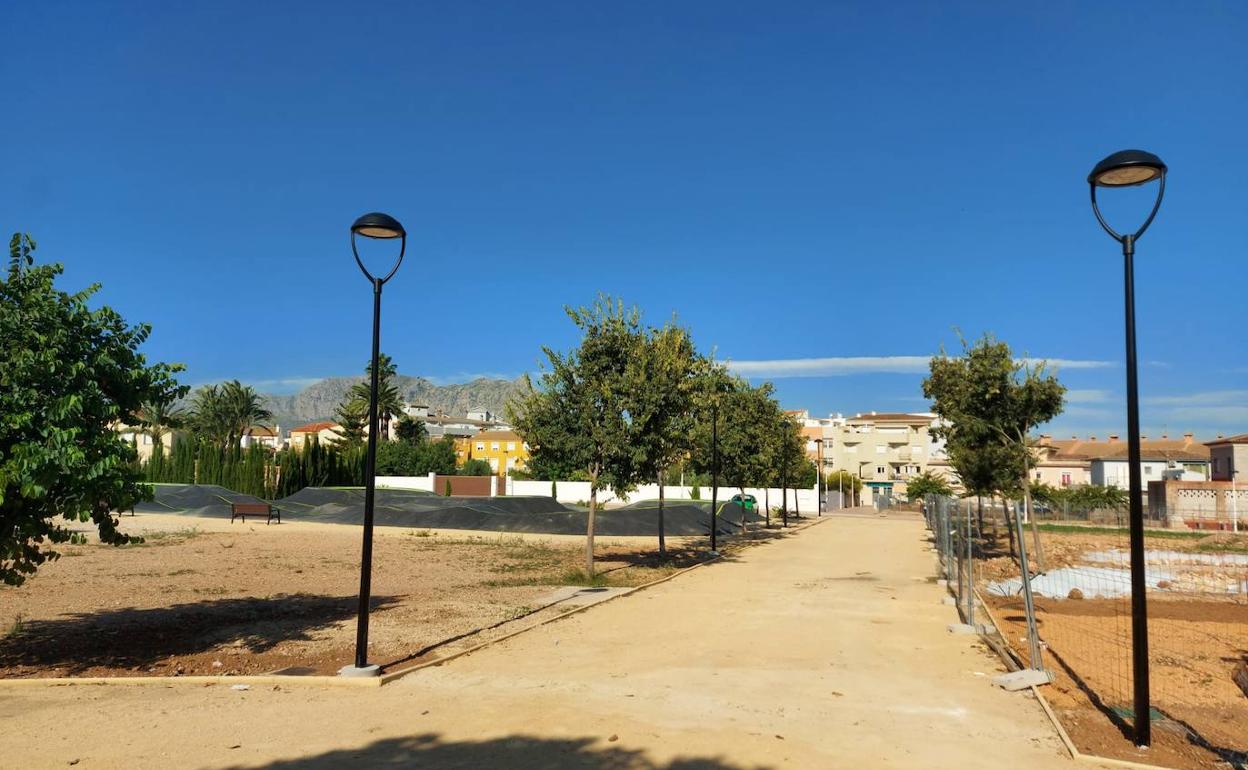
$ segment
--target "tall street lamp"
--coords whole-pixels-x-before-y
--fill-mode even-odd
[[[817,489],[818,498],[817,503],[817,511],[818,517],[822,515],[824,503],[823,488],[823,475],[824,471],[823,462],[823,438],[816,438],[815,441],[817,449],[817,456],[818,460]]]
[[[1143,507],[1137,373],[1133,259],[1136,242],[1154,220],[1164,195],[1167,167],[1157,155],[1140,150],[1123,150],[1110,155],[1095,165],[1088,177],[1092,207],[1099,223],[1107,233],[1121,244],[1124,257],[1125,321],[1130,519],[1130,544],[1134,701],[1134,736],[1137,746],[1148,746],[1151,742],[1148,643],[1146,598]],[[1141,226],[1132,234],[1120,234],[1107,223],[1097,205],[1097,189],[1143,185],[1158,181],[1157,195],[1151,211]]]
[[[382,287],[395,273],[402,262],[405,251],[406,234],[402,224],[387,214],[375,212],[360,216],[351,227],[351,244],[357,265],[372,285],[374,294],[368,436],[365,469],[365,500],[355,661],[354,665],[341,668],[339,674],[345,676],[379,676],[379,665],[367,663],[367,657],[375,488],[375,467],[378,430],[378,399],[380,316]],[[374,276],[362,262],[356,246],[357,235],[373,239],[389,240],[400,239],[400,250],[394,264],[384,277]]]
[[[710,519],[710,553],[711,557],[718,556],[717,547],[717,500],[719,469],[718,440],[718,400],[716,399],[711,405],[712,421],[712,495]]]

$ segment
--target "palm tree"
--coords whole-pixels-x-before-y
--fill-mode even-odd
[[[183,428],[186,418],[185,412],[173,406],[173,399],[145,402],[140,409],[141,424],[147,434],[151,437],[154,447],[161,447],[164,434]]]
[[[254,427],[263,425],[273,419],[271,411],[262,406],[260,395],[250,386],[244,385],[236,379],[223,384],[223,393],[226,400],[231,430],[230,443],[250,434]]]
[[[193,397],[191,422],[198,433],[223,449],[236,444],[242,436],[249,435],[252,429],[271,420],[273,416],[271,412],[262,406],[260,397],[251,386],[244,385],[236,379],[219,386],[213,385],[202,387]]]
[[[403,413],[404,403],[396,385],[392,384],[392,379],[397,373],[396,367],[389,355],[381,354],[379,358],[378,377],[378,403],[379,437],[388,436],[390,423],[397,416]],[[366,381],[352,385],[348,398],[352,410],[358,410],[367,415],[370,393],[372,366],[370,361],[366,366]]]

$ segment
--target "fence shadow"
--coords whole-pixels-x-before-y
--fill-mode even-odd
[[[130,668],[146,666],[167,657],[202,652],[222,644],[240,643],[253,653],[265,652],[283,641],[311,639],[311,633],[356,616],[357,597],[295,594],[260,598],[236,598],[200,601],[155,608],[125,608],[89,613],[79,613],[48,620],[26,620],[20,633],[0,639],[0,667],[58,667],[71,676],[97,666]],[[396,603],[397,597],[375,596],[370,603],[373,611],[382,611]]]
[[[337,770],[341,768],[505,768],[509,770],[532,770],[554,768],[562,770],[769,770],[767,765],[744,766],[718,757],[679,757],[669,762],[655,762],[639,750],[601,744],[600,738],[574,738],[552,739],[521,735],[478,741],[443,741],[438,734],[427,733],[408,737],[385,739],[357,748],[335,750],[308,757],[279,760],[260,766],[246,765],[253,770]],[[243,770],[244,765],[234,765],[224,770]]]

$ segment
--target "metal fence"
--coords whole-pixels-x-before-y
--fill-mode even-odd
[[[976,500],[927,499],[925,513],[940,560],[940,576],[947,581],[965,623],[976,624],[974,596],[978,591],[1016,655],[1030,667],[1051,670],[1061,688],[1086,700],[1087,707],[1125,728],[1134,721],[1129,536],[1125,514],[1112,510],[1040,511],[1027,521],[1018,504],[987,503],[982,518]],[[1234,765],[1248,762],[1248,581],[1248,533],[1190,527],[1163,528],[1168,519],[1158,510],[1146,519],[1145,551],[1152,720],[1165,720],[1178,732]]]

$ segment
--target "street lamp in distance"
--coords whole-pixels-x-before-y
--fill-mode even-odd
[[[1124,260],[1125,326],[1127,393],[1130,555],[1132,618],[1134,715],[1134,739],[1137,746],[1147,747],[1151,742],[1148,646],[1142,488],[1134,293],[1134,260],[1135,244],[1155,218],[1164,195],[1167,167],[1157,155],[1141,150],[1122,150],[1108,156],[1096,164],[1088,176],[1092,208],[1101,227],[1121,244]],[[1157,194],[1151,211],[1135,233],[1120,234],[1107,223],[1098,206],[1097,188],[1118,188],[1148,184],[1158,182]]]
[[[351,226],[350,237],[353,253],[358,266],[373,287],[374,295],[370,379],[369,422],[365,468],[365,500],[355,660],[354,665],[346,666],[339,670],[339,675],[353,677],[379,676],[379,665],[367,663],[367,655],[375,491],[375,476],[378,423],[379,347],[381,296],[383,286],[397,272],[405,253],[406,232],[398,220],[384,213],[374,212],[359,217]],[[357,236],[383,240],[400,239],[400,250],[392,267],[382,278],[370,272],[360,257],[356,243]]]

